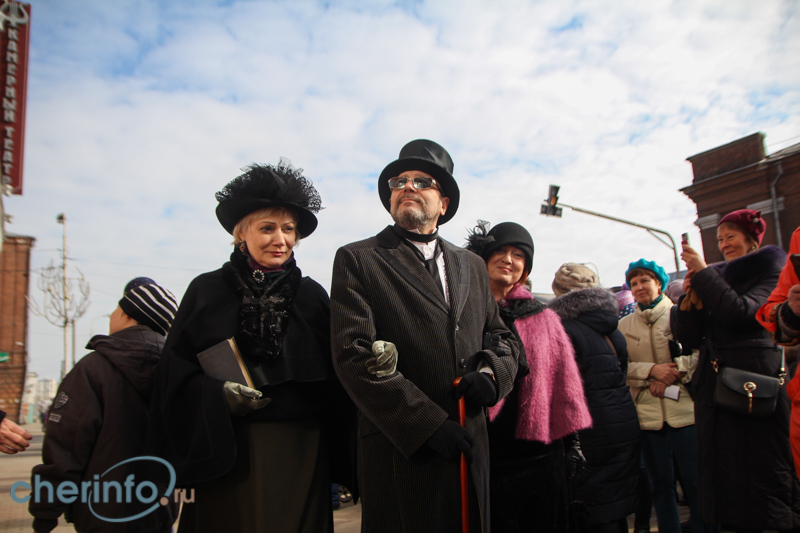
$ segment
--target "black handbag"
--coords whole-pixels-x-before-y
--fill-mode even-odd
[[[785,375],[785,359],[782,354],[780,373],[778,377],[773,377],[729,367],[723,367],[720,372],[717,359],[712,361],[717,377],[714,393],[714,400],[716,406],[741,415],[756,417],[770,417],[776,408],[778,394],[784,383]]]

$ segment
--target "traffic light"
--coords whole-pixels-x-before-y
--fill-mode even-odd
[[[562,208],[557,207],[558,201],[558,194],[560,187],[556,185],[550,185],[549,190],[548,197],[545,201],[546,203],[541,205],[541,214],[548,216],[562,217]]]

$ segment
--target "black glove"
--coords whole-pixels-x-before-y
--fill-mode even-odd
[[[467,430],[454,421],[447,419],[442,424],[429,438],[426,442],[427,446],[446,459],[450,461],[458,461],[462,452],[470,465],[473,460],[473,450],[472,452],[473,439]]]
[[[484,336],[482,349],[494,352],[498,357],[509,356],[509,357],[513,355],[513,351],[510,343],[507,339],[511,338],[513,334],[509,331],[505,331],[507,332],[495,333],[486,332]]]
[[[572,479],[576,478],[586,467],[587,460],[583,454],[578,433],[576,432],[564,438],[567,469],[568,477]]]
[[[234,416],[244,416],[255,410],[263,408],[270,402],[270,398],[262,398],[261,392],[238,383],[226,381],[223,387],[225,397],[230,413]]]
[[[681,344],[676,340],[668,340],[668,345],[670,353],[670,357],[674,359],[675,358],[681,356],[683,352],[683,348]]]
[[[455,396],[457,400],[463,396],[470,407],[481,407],[494,405],[497,401],[497,387],[494,380],[489,374],[477,371],[473,371],[468,373],[462,377],[460,382],[455,389]]]

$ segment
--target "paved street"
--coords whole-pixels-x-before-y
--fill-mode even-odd
[[[10,496],[10,488],[17,481],[30,481],[30,473],[33,466],[40,463],[43,434],[38,424],[25,427],[34,437],[31,445],[27,451],[11,456],[0,453],[0,532],[7,533],[31,533],[32,518],[27,511],[27,505],[14,502]],[[343,505],[341,509],[334,513],[334,523],[335,533],[360,533],[361,506],[349,503]],[[54,533],[74,532],[73,528],[60,519],[58,528],[54,529]],[[651,515],[651,532],[656,533],[658,529],[654,511]],[[681,521],[688,521],[688,508],[680,506]],[[633,527],[633,517],[630,517],[628,523],[631,532]]]
[[[31,445],[27,451],[14,455],[0,454],[0,532],[7,533],[31,533],[32,518],[27,510],[27,504],[20,504],[13,501],[10,495],[10,488],[16,481],[25,481],[30,482],[30,474],[32,467],[41,462],[41,452],[43,436],[40,426],[38,424],[24,426],[34,437]],[[360,529],[360,505],[353,505],[350,502],[334,513],[335,533],[358,533]],[[57,533],[74,532],[73,526],[65,523],[62,517],[59,521],[59,526],[52,532]],[[25,495],[18,491],[17,495]]]

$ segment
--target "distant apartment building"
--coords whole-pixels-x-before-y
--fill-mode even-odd
[[[29,371],[26,375],[26,379],[21,404],[19,419],[21,423],[28,424],[35,423],[38,417],[39,410],[37,402],[37,374]]]
[[[719,220],[726,214],[732,211],[745,208],[760,210],[768,226],[762,245],[777,244],[788,250],[791,233],[800,225],[800,159],[800,143],[770,154],[766,153],[764,145],[765,134],[759,132],[687,158],[691,162],[694,176],[692,184],[680,189],[696,203],[698,219],[694,222],[701,230],[703,254],[708,263],[722,261],[723,257],[717,248],[716,229]]]
[[[30,267],[30,251],[35,240],[33,237],[6,234],[0,254],[0,410],[5,411],[10,420],[20,420],[27,377],[27,344],[28,326],[26,297],[29,291]]]
[[[36,400],[39,405],[49,405],[55,397],[58,389],[58,381],[53,379],[38,379],[36,386]]]

